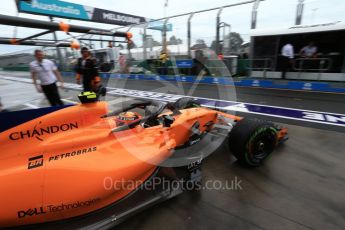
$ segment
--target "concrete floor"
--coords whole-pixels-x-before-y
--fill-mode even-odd
[[[236,179],[241,181],[241,189],[233,190],[211,189],[194,192],[187,192],[173,199],[152,208],[132,218],[120,225],[115,229],[261,229],[345,229],[345,150],[345,133],[307,127],[303,124],[297,125],[285,125],[289,128],[290,140],[278,148],[270,160],[260,168],[250,169],[239,166],[229,152],[227,146],[224,146],[206,160],[203,166],[204,182],[217,180],[224,184]],[[256,103],[260,100],[272,105],[281,101],[297,108],[299,105],[308,110],[318,106],[320,110],[331,112],[344,112],[343,97],[335,95],[315,95],[287,92],[288,97],[281,97],[267,91],[240,89],[238,94],[241,101]],[[16,110],[37,107],[48,106],[43,96],[35,92],[32,85],[4,80],[0,80],[0,96],[6,106]],[[144,90],[152,90],[155,86],[148,82],[128,82],[122,87]],[[62,96],[67,102],[76,101],[76,91],[61,91]],[[206,86],[201,86],[195,94],[207,94],[201,89]],[[287,123],[283,120],[276,120],[280,123]],[[118,99],[114,98],[112,103],[116,103]],[[117,88],[121,83],[117,82]],[[297,96],[300,100],[294,100]]]
[[[345,162],[344,150],[345,144],[344,140],[345,134],[289,125],[291,139],[278,149],[267,163],[260,168],[252,169],[244,168],[238,165],[225,146],[209,157],[203,167],[204,182],[218,180],[225,183],[236,178],[242,181],[242,190],[204,190],[196,192],[187,192],[176,198],[159,205],[125,222],[116,229],[205,229],[270,229],[274,230],[283,229],[345,229],[345,198],[344,194],[345,184],[344,166]]]

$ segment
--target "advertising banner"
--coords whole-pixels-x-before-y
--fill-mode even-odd
[[[148,21],[146,18],[138,16],[116,12],[72,3],[63,1],[55,0],[17,0],[17,6],[19,12],[56,17],[89,21],[117,25],[126,26],[136,24],[144,23]]]

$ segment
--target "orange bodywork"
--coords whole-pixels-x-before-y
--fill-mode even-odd
[[[0,156],[0,195],[2,202],[2,206],[0,210],[0,227],[16,226],[61,220],[89,213],[107,206],[123,198],[134,190],[143,182],[152,176],[156,169],[158,164],[170,157],[174,148],[184,144],[190,135],[190,128],[196,121],[200,122],[201,131],[205,131],[204,124],[211,121],[216,123],[219,112],[204,108],[197,108],[182,110],[181,114],[174,116],[175,120],[171,127],[164,127],[160,125],[149,128],[138,126],[132,129],[120,132],[111,132],[117,126],[113,117],[105,118],[100,118],[109,112],[106,101],[68,107],[40,117],[0,133],[1,144],[3,152]],[[137,185],[124,187],[123,183],[130,181],[136,181]],[[231,115],[223,114],[232,119],[241,119]]]

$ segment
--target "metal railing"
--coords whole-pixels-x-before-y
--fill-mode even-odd
[[[298,73],[298,78],[300,79],[303,72],[314,72],[319,73],[318,80],[320,80],[322,76],[322,73],[329,71],[332,68],[333,60],[329,58],[299,58],[294,60],[293,65],[293,70],[297,71]]]
[[[253,59],[245,59],[248,61],[249,65],[249,67],[247,67],[248,70],[253,71],[263,71],[263,77],[266,78],[267,76],[267,71],[269,71],[273,69],[273,59],[271,58],[255,58]],[[261,65],[259,65],[253,63],[257,63],[258,62],[263,64]]]
[[[294,70],[300,72],[304,71],[317,72],[322,72],[329,71],[331,68],[333,63],[332,59],[328,58],[299,58],[294,60],[293,67]],[[318,67],[319,68],[314,68],[314,67]]]

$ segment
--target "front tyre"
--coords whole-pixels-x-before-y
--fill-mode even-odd
[[[240,163],[246,166],[255,167],[260,166],[269,156],[275,148],[278,142],[278,130],[272,123],[264,121],[257,119],[251,119],[245,118],[240,121],[236,124],[232,130],[229,135],[229,146],[232,153],[237,158]]]

